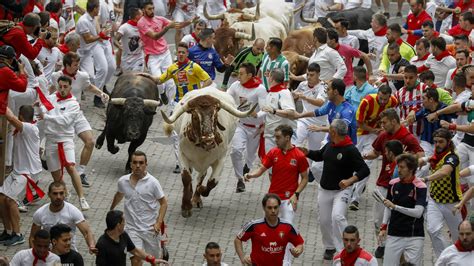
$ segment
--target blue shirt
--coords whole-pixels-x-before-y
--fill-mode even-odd
[[[347,101],[343,102],[337,106],[332,102],[328,101],[322,107],[314,109],[315,116],[319,116],[328,115],[328,120],[330,124],[335,119],[342,119],[348,126],[348,133],[354,145],[357,143],[357,135],[356,112],[353,106]],[[329,141],[329,136],[328,139]]]
[[[367,82],[366,82],[359,88],[355,85],[345,91],[344,96],[345,99],[356,109],[358,108],[362,99],[369,94],[372,94],[377,93],[377,89],[376,89],[371,85]]]
[[[204,48],[199,44],[189,48],[189,53],[188,58],[193,61],[200,65],[202,69],[203,69],[208,73],[212,80],[214,80],[216,76],[215,68],[216,68],[220,71],[225,71],[225,66],[222,62],[218,53],[214,48]]]
[[[432,112],[424,108],[421,109],[421,110],[416,113],[416,120],[423,119],[423,127],[422,132],[420,136],[420,140],[429,142],[429,143],[433,144],[433,132],[440,128],[441,128],[440,123],[441,120],[446,120],[444,121],[451,122],[454,118],[458,117],[454,114],[447,114],[439,115],[439,119],[435,121],[431,122],[428,121],[426,117]],[[439,103],[438,107],[436,111],[444,108],[447,106],[443,103]]]

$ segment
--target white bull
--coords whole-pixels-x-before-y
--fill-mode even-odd
[[[207,197],[212,189],[216,186],[219,181],[227,151],[229,143],[234,134],[238,118],[246,117],[253,112],[256,106],[246,112],[242,112],[237,109],[233,99],[230,95],[212,86],[203,89],[191,91],[187,93],[174,109],[172,116],[168,118],[162,110],[162,114],[165,122],[165,133],[170,134],[174,127],[179,137],[179,154],[183,169],[181,174],[183,183],[182,212],[182,217],[190,217],[192,214],[191,210],[193,206],[202,207],[202,201],[201,196]],[[192,179],[191,174],[193,170],[197,171],[199,179],[193,196]],[[206,176],[209,167],[212,167],[212,173],[205,186],[202,185],[203,181]]]

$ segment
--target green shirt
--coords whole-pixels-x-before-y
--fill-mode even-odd
[[[416,53],[414,48],[409,44],[404,41],[403,41],[401,45],[400,46],[400,55],[409,62],[412,57],[414,57]],[[390,66],[390,62],[388,58],[387,51],[389,43],[383,48],[381,63],[380,62],[379,70],[386,71],[384,72],[389,73]]]
[[[227,85],[231,74],[238,74],[239,69],[241,64],[244,63],[249,63],[255,66],[256,70],[258,70],[262,61],[263,57],[263,54],[255,55],[252,52],[252,47],[246,47],[238,53],[234,60],[232,64],[226,71],[223,82],[223,85]]]
[[[269,83],[268,78],[270,71],[276,68],[280,68],[284,70],[285,76],[285,82],[289,82],[289,63],[286,58],[286,57],[281,54],[274,60],[271,60],[271,59],[266,52],[263,57],[262,64],[260,68],[263,84],[268,91],[269,87]]]

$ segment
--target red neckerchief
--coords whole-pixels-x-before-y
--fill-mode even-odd
[[[44,6],[40,3],[35,3],[35,5],[41,12],[44,11]]]
[[[433,36],[435,38],[439,37],[440,35],[440,33],[436,31],[434,31]]]
[[[54,107],[44,94],[39,87],[35,87],[34,89],[35,89],[38,95],[38,97],[41,103],[47,110],[48,111],[49,111],[55,108]]]
[[[52,12],[50,12],[50,18],[54,19],[58,24],[59,27],[59,22],[60,20],[57,14]]]
[[[385,26],[384,27],[379,30],[380,31],[374,32],[375,36],[385,36],[388,30],[388,28],[389,27]]]
[[[180,68],[185,65],[188,64],[189,60],[187,57],[184,62],[178,62],[180,61],[177,62],[178,68]]]
[[[269,89],[269,92],[278,92],[282,90],[286,89],[286,85],[285,83],[282,83],[278,84],[274,86]]]
[[[253,77],[246,82],[242,84],[241,84],[244,88],[251,89],[257,88],[262,82],[258,77]]]
[[[455,246],[459,252],[469,252],[473,250],[471,249],[469,250],[464,248],[461,244],[461,242],[459,239],[455,242],[454,246],[455,244]]]
[[[70,77],[75,80],[76,78],[75,77],[75,73],[74,75],[67,72],[65,68],[64,68],[62,72],[63,72],[63,74]]]
[[[57,102],[58,102],[72,98],[72,94],[71,93],[67,93],[69,94],[65,97],[62,97],[60,93],[58,92],[56,92]]]
[[[341,44],[337,43],[334,49],[338,51],[340,47],[340,45]]]
[[[426,55],[422,57],[417,59],[418,60],[414,60],[414,62],[425,61],[430,55],[430,53],[427,53]]]
[[[404,41],[400,38],[396,40],[396,43],[400,46],[401,46],[403,42]]]
[[[451,75],[450,79],[453,80],[455,75],[456,75],[457,71],[457,68],[456,68]]]
[[[71,52],[70,51],[66,44],[62,44],[58,46],[58,49],[64,54],[69,53],[67,52]]]
[[[343,249],[340,255],[341,261],[341,265],[347,266],[346,265],[350,266],[355,265],[355,263],[358,258],[359,257],[362,250],[362,248],[358,247],[354,250],[354,251],[350,253],[345,250],[347,249]]]
[[[435,151],[433,155],[429,158],[430,166],[431,164],[431,169],[436,169],[436,166],[442,158],[443,159],[450,151],[449,147],[448,149],[447,147],[444,152],[438,153]]]
[[[45,263],[46,261],[46,260],[49,254],[49,250],[46,256],[45,257],[41,257],[37,256],[37,254],[35,252],[34,247],[32,250],[33,257],[34,255],[34,260],[32,265],[35,266],[38,262],[40,260],[44,261]]]
[[[191,34],[191,35],[196,41],[198,44],[200,41],[200,40],[193,31]]]
[[[136,27],[137,26],[137,22],[132,20],[128,20],[127,23],[131,25]]]
[[[347,134],[344,139],[344,140],[340,141],[342,142],[336,143],[338,144],[332,142],[331,145],[333,147],[343,147],[348,146],[353,144],[351,139]]]
[[[445,50],[443,51],[439,54],[436,57],[435,55],[435,59],[438,61],[442,61],[441,60],[446,57],[450,56],[452,55],[448,52],[450,51]]]
[[[437,89],[437,87],[435,83],[434,83],[428,88],[433,89]],[[425,91],[426,91],[426,90],[425,89]]]

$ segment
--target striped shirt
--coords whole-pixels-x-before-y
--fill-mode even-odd
[[[379,114],[386,109],[397,107],[398,103],[397,99],[392,94],[389,100],[385,106],[380,106],[378,99],[378,94],[369,94],[362,100],[357,110],[356,115],[356,119],[359,124],[366,123],[370,127],[375,128],[379,122]],[[357,135],[365,135],[370,133],[362,129],[358,126]]]
[[[263,84],[267,90],[270,88],[268,78],[270,74],[270,71],[274,69],[279,68],[283,69],[283,70],[285,74],[285,82],[289,82],[289,63],[285,56],[281,54],[274,60],[271,59],[267,53],[265,53],[263,57],[260,69],[262,77]]]
[[[395,93],[395,97],[400,104],[400,119],[405,120],[410,112],[410,111],[414,110],[416,112],[422,108],[422,97],[423,91],[427,88],[426,84],[419,82],[413,90],[407,90],[406,86],[403,87]],[[422,128],[421,120],[416,121],[418,122],[412,124],[408,126],[409,131],[416,136],[420,136]]]

